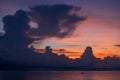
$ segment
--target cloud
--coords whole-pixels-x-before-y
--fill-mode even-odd
[[[94,47],[98,47],[98,45],[91,45]]]
[[[51,6],[47,5],[39,5],[41,6],[37,6],[30,8],[32,10],[28,11],[24,11],[22,10],[16,11],[16,13],[12,15],[8,15],[3,18],[3,21],[4,25],[3,29],[5,32],[5,34],[0,36],[3,36],[1,37],[0,38],[0,44],[7,48],[12,50],[13,49],[23,49],[28,48],[29,45],[33,43],[37,40],[41,40],[41,42],[46,38],[52,37],[63,38],[67,36],[70,36],[73,32],[75,30],[76,26],[77,23],[85,20],[86,19],[85,17],[77,16],[76,14],[80,9],[81,8],[69,5],[55,5]],[[35,28],[30,28],[32,27],[28,24],[32,22],[33,22],[32,25],[37,25],[37,27]],[[34,23],[36,24],[33,24]]]
[[[114,56],[114,54],[110,54],[98,53],[98,55],[103,56]]]
[[[30,26],[28,24],[30,20],[27,15],[25,11],[21,10],[17,11],[14,15],[8,15],[4,17],[3,16],[3,21],[4,25],[3,29],[5,32],[5,34],[4,35],[0,37],[0,45],[5,47],[7,49],[12,50],[19,49],[23,49],[28,48],[28,45],[32,43],[33,39],[28,36],[27,33],[27,32],[30,28]]]
[[[117,44],[113,46],[120,47],[120,44]]]
[[[62,53],[80,53],[78,52],[74,52],[70,51],[66,51]]]
[[[64,49],[59,49],[60,50],[57,52],[61,53],[78,53],[80,52],[71,51]]]
[[[98,53],[98,55],[108,55],[103,53],[102,53]]]
[[[64,53],[71,53],[69,54],[74,53],[78,53],[80,52],[70,51],[69,51],[65,49],[52,49],[53,52],[62,53],[66,54]],[[37,52],[45,52],[45,49],[36,49]]]
[[[36,36],[40,38],[41,39],[43,39],[51,37],[63,38],[69,36],[73,33],[77,26],[76,25],[77,23],[85,20],[86,18],[82,16],[77,16],[77,13],[81,8],[75,6],[67,5],[51,5],[53,6],[45,5],[39,5],[41,6],[37,6],[30,8],[32,10],[28,11],[27,12],[28,15],[32,21],[37,23],[38,24],[38,28],[36,29],[32,29],[29,31],[30,35]]]
[[[59,49],[59,51],[67,51],[64,49]]]
[[[102,48],[100,49],[105,49],[105,50],[109,48]]]
[[[76,47],[80,47],[82,45],[63,45],[66,46],[71,46]]]
[[[78,53],[80,52],[70,51],[69,51],[65,49],[59,49],[58,53]]]
[[[37,52],[33,51],[35,50],[33,46],[30,47],[31,44],[35,42],[38,37],[43,40],[46,38],[52,37],[63,38],[71,35],[75,29],[76,27],[75,25],[79,22],[80,22],[86,19],[83,17],[77,16],[76,13],[80,8],[72,6],[66,5],[61,5],[47,6],[41,5],[43,6],[37,6],[30,9],[32,10],[28,11],[18,10],[17,12],[12,15],[6,15],[2,20],[4,24],[3,30],[5,31],[5,34],[0,34],[0,58],[4,59],[5,60],[12,61],[16,63],[23,64],[28,65],[26,64],[33,65],[38,65],[42,66],[43,64],[46,65],[53,64],[58,65],[59,59],[64,65],[64,60],[62,59],[66,59],[68,61],[70,60],[65,56],[61,58],[57,54],[51,53],[51,57],[47,54],[35,54],[39,52]],[[32,21],[38,24],[38,27],[33,28],[28,24]],[[78,53],[76,52],[62,50],[62,52],[69,53]],[[34,24],[32,23],[32,25],[36,25]]]

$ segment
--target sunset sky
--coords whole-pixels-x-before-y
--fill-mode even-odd
[[[63,53],[71,58],[78,58],[83,53],[85,48],[88,46],[94,47],[93,48],[93,49],[95,56],[99,58],[103,58],[104,56],[108,56],[119,55],[120,57],[120,0],[0,0],[0,32],[3,32],[2,27],[3,29],[2,17],[3,17],[8,14],[12,14],[16,12],[15,11],[20,9],[27,10],[29,11],[29,7],[31,7],[35,5],[41,5],[48,4],[46,5],[62,4],[66,4],[81,7],[82,9],[76,14],[78,15],[87,17],[88,18],[84,21],[76,25],[77,27],[73,34],[71,36],[61,39],[56,38],[54,37],[46,39],[41,43],[41,41],[37,41],[34,43],[34,47],[37,49],[42,49],[46,46],[51,46],[55,52],[61,52],[56,50],[63,49]],[[32,24],[32,26],[37,26],[34,24]]]

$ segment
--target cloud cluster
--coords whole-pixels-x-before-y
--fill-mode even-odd
[[[118,45],[117,43],[116,45],[113,46],[120,47],[119,43]]]
[[[55,37],[59,38],[63,38],[72,34],[76,27],[75,25],[79,22],[80,22],[86,19],[84,17],[76,16],[77,11],[81,9],[78,7],[71,6],[67,5],[58,5],[50,6],[46,5],[42,5],[40,6],[36,6],[30,9],[32,10],[28,11],[25,11],[21,10],[15,11],[17,12],[12,15],[6,15],[2,20],[4,24],[3,30],[5,31],[5,34],[0,34],[0,58],[2,58],[9,61],[14,61],[19,63],[32,64],[44,63],[44,62],[41,61],[46,61],[45,63],[48,64],[49,62],[48,58],[53,59],[54,55],[56,59],[59,58],[56,53],[55,56],[53,53],[52,57],[49,57],[49,55],[37,54],[33,54],[36,53],[33,46],[30,47],[29,45],[30,45],[36,41],[36,37],[38,38],[39,36],[39,40],[43,40],[46,38]],[[38,27],[36,28],[30,28],[32,27],[28,24],[31,22],[34,22],[38,24]],[[63,58],[67,59],[64,55]],[[63,51],[67,53],[69,51]],[[55,61],[57,60],[53,60],[53,62]],[[73,53],[72,51],[71,53]],[[63,60],[62,58],[61,60]],[[29,47],[31,48],[28,48]]]
[[[27,32],[30,28],[30,26],[28,24],[30,20],[27,15],[25,11],[21,10],[17,11],[14,15],[8,15],[3,18],[4,27],[3,28],[5,32],[5,35],[1,36],[0,39],[0,45],[6,49],[13,50],[19,49],[23,49],[28,48],[28,46],[31,42],[32,44],[33,39],[28,36],[27,33]]]
[[[69,5],[55,5],[51,6],[47,5],[42,5],[40,6],[36,6],[31,8],[30,7],[31,11],[27,11],[28,16],[29,16],[32,21],[38,24],[38,28],[36,29],[32,29],[28,32],[30,32],[30,35],[38,37],[41,39],[43,39],[51,37],[63,38],[67,36],[71,35],[76,28],[76,24],[79,22],[83,21],[87,18],[81,16],[77,16],[77,13],[81,8]]]

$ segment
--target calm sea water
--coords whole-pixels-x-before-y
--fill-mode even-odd
[[[120,71],[4,71],[0,71],[0,80],[120,80]],[[81,73],[83,72],[83,74]]]

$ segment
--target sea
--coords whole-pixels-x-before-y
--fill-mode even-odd
[[[120,71],[0,71],[0,80],[120,80]]]

